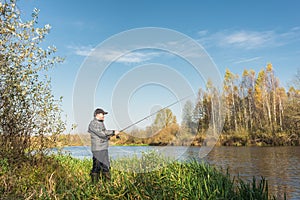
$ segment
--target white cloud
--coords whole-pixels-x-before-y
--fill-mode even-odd
[[[87,56],[95,49],[91,46],[68,46],[68,48],[72,50],[74,54],[75,53],[76,55],[83,56]]]
[[[204,36],[208,34],[208,30],[200,30],[202,31],[198,31],[198,35],[200,36]]]
[[[272,31],[260,32],[254,32],[240,31],[227,35],[225,35],[220,42],[221,42],[222,45],[229,46],[233,45],[237,47],[243,48],[250,49],[261,47],[265,45],[269,44],[273,42],[275,38],[274,34]]]
[[[123,54],[122,51],[114,50],[108,50],[110,51],[106,51],[104,55],[102,52],[96,52],[96,54],[100,56],[101,54],[101,58],[103,58],[107,61],[114,61],[114,60],[117,56],[122,55],[122,56],[118,58],[115,62],[126,63],[138,63],[147,61],[159,55],[159,53],[151,52],[131,52],[127,54]]]
[[[247,49],[255,49],[267,47],[282,46],[291,43],[295,41],[300,40],[300,27],[295,27],[285,32],[281,32],[273,30],[259,31],[250,31],[242,30],[234,31],[226,30],[220,31],[210,35],[206,34],[197,41],[206,46],[218,46],[226,48],[232,47],[236,48]]]
[[[98,57],[107,61],[113,62],[113,61],[121,63],[138,63],[146,61],[151,59],[157,56],[159,56],[160,52],[132,52],[124,54],[125,53],[120,50],[113,49],[109,49],[104,52],[98,49],[96,49],[91,46],[68,46],[68,48],[72,50],[76,55],[83,56],[91,56]],[[117,60],[114,59],[118,58],[117,59]],[[122,55],[121,57],[119,56]]]
[[[236,61],[233,63],[236,64],[245,63],[255,61],[263,58],[261,57],[255,57],[251,58],[243,58]]]
[[[92,56],[96,58],[100,58],[103,60],[111,62],[127,63],[139,63],[143,62],[148,61],[156,57],[167,56],[180,56],[184,52],[184,56],[195,57],[204,56],[204,51],[201,55],[197,50],[195,53],[195,48],[195,43],[191,44],[189,40],[180,40],[176,41],[169,41],[168,43],[164,43],[156,44],[157,49],[150,49],[136,46],[134,49],[137,49],[137,51],[128,52],[126,49],[110,48],[104,50],[100,48],[96,48],[90,45],[86,46],[67,46],[75,55],[87,57],[88,56]],[[169,53],[168,49],[171,49],[175,51],[174,54],[170,51]],[[179,55],[174,55],[177,53]]]
[[[294,43],[300,40],[300,27],[296,27],[284,32],[274,31],[276,30],[257,31],[235,30],[234,31],[226,30],[221,31],[211,34],[206,30],[202,30],[197,33],[199,38],[197,41],[206,48],[216,46],[227,49],[248,50],[254,50],[266,48],[282,46]],[[103,59],[110,62],[129,63],[139,63],[151,60],[155,57],[170,55],[174,56],[172,53],[158,50],[149,50],[143,51],[142,47],[137,47],[134,49],[142,49],[142,51],[139,50],[128,53],[121,49],[115,48],[107,49],[103,52],[93,46],[89,45],[87,46],[69,46],[73,53],[80,56],[92,56]],[[188,39],[187,41],[170,41],[166,44],[162,43],[156,46],[161,46],[161,49],[177,49],[179,54],[184,52],[184,55],[188,55],[190,57],[196,57],[203,56],[198,53],[192,48],[193,46]],[[243,63],[261,59],[261,57],[244,58],[236,61],[235,63]]]

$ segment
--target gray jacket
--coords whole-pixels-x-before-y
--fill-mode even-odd
[[[111,136],[113,136],[115,131],[113,130],[106,130],[105,126],[103,122],[95,118],[90,122],[88,129],[88,131],[91,135],[91,150],[94,151],[98,151],[108,149],[108,141]]]

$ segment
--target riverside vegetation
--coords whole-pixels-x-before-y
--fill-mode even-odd
[[[237,178],[233,179],[228,173],[222,172],[207,164],[194,161],[187,162],[169,161],[153,152],[143,153],[142,158],[124,158],[112,161],[112,181],[101,180],[95,185],[91,183],[89,175],[92,163],[90,159],[82,160],[76,159],[69,156],[63,156],[59,155],[39,158],[35,157],[19,162],[11,163],[10,159],[2,159],[0,163],[0,179],[1,183],[0,187],[1,199],[276,199],[268,193],[268,188],[267,181],[263,179],[259,181],[245,182]]]

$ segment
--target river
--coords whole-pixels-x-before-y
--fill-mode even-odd
[[[155,150],[169,157],[172,157],[179,160],[187,160],[191,158],[194,158],[200,161],[204,161],[208,163],[224,170],[228,169],[230,174],[236,177],[238,176],[244,180],[252,180],[254,175],[258,180],[264,177],[268,180],[270,192],[279,199],[283,199],[283,194],[287,193],[287,199],[300,199],[300,147],[214,147],[205,157],[201,154],[203,158],[198,157],[203,147],[176,147],[172,146],[164,147],[138,146],[109,146],[109,152],[111,159],[116,159],[125,156],[135,155],[139,156],[142,152],[146,152],[150,150]],[[82,147],[66,147],[63,149],[74,157],[82,159],[83,158],[91,158],[90,147],[80,146]]]

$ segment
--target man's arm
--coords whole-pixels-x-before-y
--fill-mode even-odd
[[[103,123],[99,123],[95,121],[92,121],[89,126],[89,132],[91,132],[97,135],[98,137],[103,138],[103,139],[108,137],[111,136],[115,135],[115,131],[113,130],[106,130],[106,129]]]

